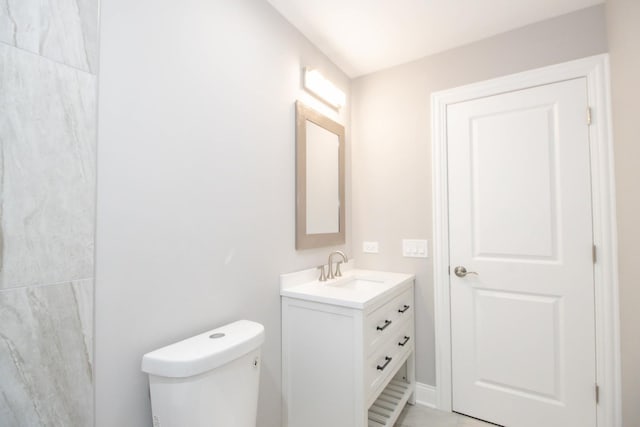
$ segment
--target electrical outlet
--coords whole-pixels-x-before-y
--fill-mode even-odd
[[[378,242],[365,241],[364,243],[363,241],[363,252],[366,253],[378,253],[379,249]]]

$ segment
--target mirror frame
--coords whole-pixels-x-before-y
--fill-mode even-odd
[[[346,228],[345,213],[346,208],[345,199],[345,131],[343,126],[298,101],[296,105],[296,237],[295,246],[296,250],[322,247],[341,244],[345,243]],[[335,233],[307,234],[307,208],[306,204],[307,196],[306,185],[307,181],[306,174],[307,151],[306,136],[306,124],[307,120],[337,135],[339,140],[338,164],[339,182],[339,201],[340,205],[339,216],[339,231]]]

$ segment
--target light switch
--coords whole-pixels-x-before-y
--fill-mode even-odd
[[[408,239],[403,239],[403,257],[428,258],[428,240]]]
[[[379,251],[378,242],[364,241],[363,244],[363,252],[366,253],[378,253]]]

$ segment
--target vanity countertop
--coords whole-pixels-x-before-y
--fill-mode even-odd
[[[411,274],[384,272],[371,270],[349,269],[343,273],[342,277],[321,282],[316,278],[312,280],[308,280],[310,276],[316,275],[317,271],[313,269],[299,272],[286,274],[281,276],[281,296],[360,309],[371,309],[411,286],[415,276]]]

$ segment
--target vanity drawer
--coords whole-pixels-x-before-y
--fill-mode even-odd
[[[413,286],[404,292],[376,310],[367,316],[365,322],[365,333],[364,337],[365,355],[368,355],[375,351],[378,346],[392,335],[396,334],[403,323],[408,319],[413,319],[414,302],[413,301]]]
[[[393,376],[406,357],[415,348],[414,339],[414,331],[413,322],[403,322],[402,327],[391,336],[394,338],[386,342],[382,346],[376,353],[367,360],[365,370],[365,394],[367,397],[367,401],[377,396],[378,390],[383,388],[386,384],[388,379]]]

